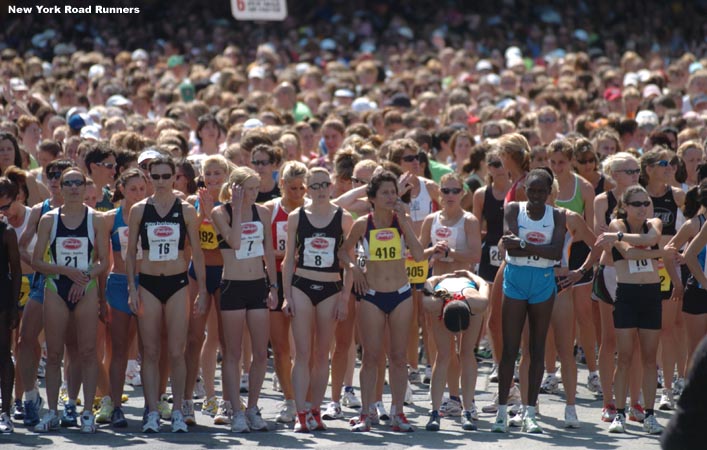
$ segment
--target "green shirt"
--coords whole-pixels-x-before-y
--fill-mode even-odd
[[[429,168],[432,175],[432,180],[439,184],[441,177],[447,173],[452,173],[454,170],[447,165],[430,158],[429,163]]]
[[[312,113],[309,107],[305,104],[301,102],[297,102],[293,111],[293,115],[296,122],[300,122],[309,117],[310,118],[312,117]]]

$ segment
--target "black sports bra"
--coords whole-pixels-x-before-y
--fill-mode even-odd
[[[620,253],[616,247],[612,247],[612,256],[615,262],[621,260],[625,259],[621,253]],[[642,227],[642,233],[647,233],[648,231],[647,221],[644,221]],[[620,219],[623,221],[628,233],[632,233],[629,225],[625,219]],[[656,244],[651,247],[651,249],[659,249],[659,246]],[[658,258],[653,258],[656,259]]]

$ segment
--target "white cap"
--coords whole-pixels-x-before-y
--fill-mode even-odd
[[[481,81],[489,84],[495,86],[499,86],[501,81],[499,76],[495,73],[491,73],[482,77]]]
[[[361,113],[378,108],[376,102],[372,101],[365,97],[359,97],[353,101],[351,107],[356,113]]]
[[[13,91],[27,91],[28,89],[27,84],[26,86],[25,81],[20,78],[15,77],[10,79],[10,86]]]
[[[629,72],[624,75],[623,81],[623,85],[624,87],[631,86],[638,86],[639,78],[639,77],[636,73],[632,72]]]
[[[637,72],[637,74],[640,81],[640,82],[644,83],[648,81],[651,77],[651,72],[646,69],[642,69]]]
[[[107,107],[111,107],[115,106],[116,107],[132,105],[131,101],[125,97],[121,95],[114,95],[110,97],[107,99],[106,104]]]
[[[99,128],[95,125],[86,125],[81,129],[80,133],[80,137],[84,139],[96,140],[97,141],[101,139],[100,132]]]
[[[642,110],[637,113],[636,117],[636,121],[639,127],[648,126],[652,126],[654,127],[658,125],[658,117],[656,113],[652,111],[648,110]]]
[[[522,53],[520,49],[516,46],[511,46],[506,49],[504,55],[505,59],[522,58]]]
[[[105,73],[105,67],[102,65],[98,64],[94,64],[89,68],[88,75],[89,79],[93,79],[102,77]]]
[[[494,70],[492,64],[487,60],[483,59],[483,60],[478,61],[476,65],[476,71],[490,70]]]
[[[265,77],[265,70],[263,67],[259,66],[255,66],[250,69],[248,73],[248,77],[249,79],[256,78],[264,79]]]
[[[334,94],[335,97],[344,97],[351,98],[355,97],[355,95],[353,91],[349,89],[337,89]]]
[[[252,118],[243,123],[243,129],[249,129],[258,128],[264,126],[263,122],[260,120],[256,118]]]
[[[131,53],[131,59],[134,61],[146,61],[150,58],[146,50],[142,49],[137,49]]]
[[[147,149],[140,153],[138,157],[138,164],[140,164],[147,160],[155,159],[156,158],[162,155],[161,154],[161,153],[153,149]]]

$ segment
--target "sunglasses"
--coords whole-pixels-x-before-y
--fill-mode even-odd
[[[578,159],[576,160],[578,164],[582,165],[589,164],[594,164],[596,163],[596,159],[592,158],[583,160]]]
[[[66,180],[62,181],[61,185],[64,187],[78,187],[82,186],[86,184],[85,180],[79,179],[76,179],[72,180]]]
[[[657,166],[664,168],[669,166],[670,165],[670,161],[666,160],[658,160],[650,165]]]
[[[307,187],[310,189],[316,191],[321,189],[325,189],[329,188],[332,184],[331,182],[322,182],[318,183],[313,183]]]
[[[98,162],[100,163],[95,163],[99,166],[109,169],[114,169],[117,165],[116,163],[112,163]]]
[[[555,123],[557,119],[553,117],[541,117],[537,119],[539,123]]]
[[[440,190],[444,195],[452,194],[456,195],[461,193],[464,190],[461,188],[441,188]]]
[[[638,174],[640,173],[640,169],[627,169],[625,170],[620,170],[617,172],[622,172],[628,175],[633,175]]]
[[[635,207],[649,207],[651,203],[650,201],[634,201],[630,202],[627,202],[627,206],[628,205]]]
[[[252,160],[251,163],[252,165],[257,166],[266,166],[272,163],[271,162],[270,160]]]
[[[50,180],[56,180],[60,179],[61,175],[61,173],[62,172],[58,171],[47,172],[47,178]]]
[[[150,173],[150,177],[154,180],[160,180],[160,179],[164,180],[168,180],[173,177],[173,174],[169,173],[162,174]]]
[[[502,162],[500,161],[491,161],[486,164],[490,167],[497,168],[501,168],[502,166]]]
[[[420,160],[420,156],[418,155],[407,155],[409,156],[404,156],[400,159],[405,162],[411,163],[415,161],[419,161]]]

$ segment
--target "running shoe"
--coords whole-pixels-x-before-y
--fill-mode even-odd
[[[341,401],[341,405],[348,408],[355,409],[359,409],[361,406],[361,402],[355,394],[353,387],[346,387],[342,396]]]
[[[36,396],[34,401],[24,401],[24,417],[23,422],[26,427],[31,427],[36,425],[40,423],[39,415],[42,409],[44,402],[42,398],[39,394],[35,388],[35,396]]]
[[[663,433],[664,427],[658,423],[657,419],[656,419],[655,415],[650,415],[644,418],[643,427],[644,431],[652,435],[657,435]]]
[[[231,424],[231,432],[238,433],[246,433],[250,432],[250,428],[248,425],[244,411],[239,410],[234,412]]]
[[[614,418],[609,428],[609,433],[625,433],[625,418],[623,414],[617,413]]]
[[[556,373],[548,373],[542,382],[540,388],[540,392],[547,394],[557,394],[560,392],[559,385],[559,380]]]
[[[509,419],[507,413],[500,410],[498,410],[496,418],[491,428],[491,432],[502,433],[507,433],[509,426]]]
[[[184,419],[184,414],[180,410],[176,410],[171,413],[171,431],[174,433],[184,433],[188,432],[188,426]]]
[[[617,412],[616,408],[614,404],[608,404],[603,407],[601,415],[601,421],[611,423],[614,419],[617,413]]]
[[[294,426],[293,431],[296,433],[304,433],[309,432],[308,423],[308,413],[304,411],[297,412],[297,419]]]
[[[194,400],[184,400],[182,403],[182,413],[184,422],[189,426],[194,426],[198,423],[196,423],[194,407]]]
[[[522,431],[527,433],[534,434],[542,434],[543,430],[542,429],[537,422],[535,414],[530,412],[526,410],[523,418],[523,422]]]
[[[96,422],[96,418],[89,410],[84,410],[81,416],[81,423],[80,432],[87,434],[92,434],[96,433],[97,427]]]
[[[438,411],[433,409],[430,413],[428,421],[425,428],[428,431],[439,431],[440,427],[440,415]]]
[[[136,360],[129,360],[126,369],[126,374],[125,383],[132,386],[137,387],[142,386],[141,376],[140,371],[140,366]]]
[[[679,377],[674,381],[673,386],[673,395],[678,397],[681,396],[685,386],[685,379],[681,377]]]
[[[171,415],[172,409],[169,403],[169,396],[166,394],[162,394],[159,402],[157,406],[157,409],[160,415],[161,419],[166,420],[171,420]]]
[[[386,410],[384,405],[382,401],[376,401],[375,406],[379,419],[383,421],[387,421],[390,420],[390,416]]]
[[[59,393],[59,400],[62,404],[66,404],[69,400],[69,396],[67,387],[65,383],[62,383]]]
[[[482,412],[485,413],[497,413],[498,411],[498,393],[495,393],[493,398],[490,404],[484,405],[482,408]]]
[[[282,392],[282,390],[277,374],[273,374],[272,381],[272,389],[277,392]]]
[[[56,431],[60,429],[60,420],[55,411],[49,409],[44,415],[40,421],[34,426],[34,431],[39,433],[43,433],[51,431]]]
[[[596,373],[589,373],[587,380],[587,389],[591,392],[598,395],[603,395],[602,389],[601,387],[599,375]]]
[[[249,428],[254,431],[268,431],[268,426],[266,422],[262,418],[261,413],[257,406],[245,409],[246,420],[247,420]]]
[[[582,347],[581,346],[577,346],[576,348],[576,352],[575,356],[577,364],[582,364],[586,365],[586,356],[584,351]]]
[[[126,428],[128,424],[127,419],[126,419],[121,407],[115,407],[113,411],[111,418],[111,426],[114,428]]]
[[[508,423],[509,427],[520,428],[523,426],[523,421],[525,413],[525,406],[521,405],[519,410],[514,413],[508,407],[509,417]]]
[[[431,381],[432,371],[432,367],[428,364],[425,368],[425,370],[422,383],[425,384],[429,385]]]
[[[193,399],[201,399],[205,397],[206,397],[206,393],[205,386],[202,376],[198,376],[196,380],[196,381],[193,393]]]
[[[351,427],[351,431],[356,432],[369,432],[371,428],[371,423],[367,414],[362,414],[356,419],[352,420]]]
[[[344,419],[344,415],[341,409],[339,402],[330,402],[327,406],[327,408],[321,417],[325,420],[331,420]]]
[[[15,399],[12,410],[12,416],[14,420],[23,420],[25,416],[24,408],[22,400],[18,399]]]
[[[9,434],[14,432],[14,425],[10,417],[7,413],[4,413],[0,414],[0,434]]]
[[[227,425],[231,424],[231,418],[233,415],[233,409],[230,401],[224,400],[220,400],[218,410],[214,418],[214,424],[219,425]]]
[[[471,415],[472,420],[477,421],[478,419],[479,421],[478,410],[476,406],[475,401],[472,401],[472,404],[471,409],[467,410]],[[462,418],[464,414],[464,412],[463,411],[462,414]]]
[[[640,404],[635,404],[629,408],[628,420],[636,422],[643,423],[645,419],[645,412]]]
[[[410,368],[408,372],[408,381],[412,383],[419,383],[421,378],[420,379],[420,374],[417,369]]]
[[[372,425],[379,425],[380,423],[380,418],[377,410],[375,404],[373,405],[369,405],[369,418]]]
[[[294,400],[290,399],[291,400],[285,400],[281,405],[277,416],[276,417],[276,422],[283,423],[290,423],[294,421],[296,417],[296,406]]]
[[[151,411],[153,412],[149,412],[145,418],[145,421],[142,427],[142,433],[158,433],[160,430],[160,413],[156,411]]]
[[[103,424],[111,423],[110,422],[114,407],[111,398],[108,396],[104,396],[101,400],[99,409],[97,414],[95,418],[96,423]]]
[[[446,417],[461,417],[462,408],[461,401],[449,398],[445,398],[441,405],[439,412],[441,416]]]
[[[477,431],[477,426],[474,421],[475,420],[472,411],[468,410],[464,410],[462,413],[462,428],[467,431]]]
[[[404,402],[403,402],[405,406],[410,406],[414,405],[413,394],[411,386],[408,380],[404,398]]]
[[[240,393],[243,394],[248,393],[249,379],[249,374],[247,373],[243,373],[241,377],[240,384]]]
[[[65,403],[64,408],[60,421],[61,427],[78,427],[78,415],[76,405],[68,403]]]
[[[670,411],[675,409],[674,399],[672,390],[670,389],[663,388],[659,404],[659,410]]]
[[[399,432],[412,432],[415,430],[412,424],[409,423],[404,413],[400,412],[395,414],[392,418],[391,423],[391,427],[392,431]]]
[[[310,431],[326,431],[327,429],[326,425],[322,421],[321,413],[319,408],[312,408],[309,413],[307,419],[308,427]]]
[[[213,417],[217,414],[218,410],[218,401],[216,396],[212,396],[205,400],[202,405],[201,413],[208,416]]]
[[[564,415],[564,425],[563,423],[564,428],[580,428],[580,422],[578,418],[575,405],[566,405]]]

